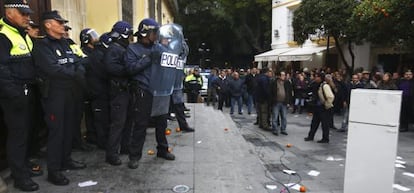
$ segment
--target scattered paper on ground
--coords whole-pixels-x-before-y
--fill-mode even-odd
[[[403,158],[399,156],[397,156],[396,159],[398,160],[402,160]]]
[[[308,175],[313,176],[317,176],[321,173],[318,171],[312,170],[308,172]]]
[[[270,190],[274,190],[278,188],[277,187],[276,185],[266,185],[266,188]]]
[[[301,186],[298,184],[292,183],[288,183],[290,184],[285,184],[285,186],[295,190],[299,191]]]
[[[414,179],[414,174],[413,173],[405,172],[402,174],[410,177],[413,177]]]
[[[197,141],[198,145],[199,144],[203,141]]]
[[[341,161],[345,159],[342,158],[335,158],[332,156],[330,156],[325,160],[330,161]]]
[[[79,188],[80,187],[84,187],[96,185],[98,182],[95,182],[91,180],[87,181],[78,183]]]
[[[406,162],[404,161],[398,160],[394,161],[398,164],[406,164]]]
[[[393,184],[393,188],[403,191],[410,191],[411,189],[400,185],[398,184]]]
[[[288,174],[291,175],[296,173],[296,171],[290,170],[283,170],[283,172]]]
[[[400,164],[395,164],[395,167],[400,168],[406,168],[404,165]]]

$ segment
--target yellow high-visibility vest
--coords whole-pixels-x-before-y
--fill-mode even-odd
[[[13,57],[19,57],[26,56],[30,57],[31,55],[31,51],[33,48],[33,43],[29,35],[27,33],[24,39],[17,29],[12,26],[8,25],[2,18],[0,21],[0,33],[4,34],[10,41],[12,43],[12,47],[10,51],[10,56]]]

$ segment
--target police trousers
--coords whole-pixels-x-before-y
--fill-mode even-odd
[[[128,115],[129,97],[129,93],[126,91],[119,91],[116,95],[112,96],[110,103],[110,124],[108,136],[108,140],[106,148],[106,157],[118,157],[121,144],[122,135],[126,125]]]
[[[32,129],[34,104],[34,97],[29,87],[27,95],[23,94],[24,90],[22,86],[22,92],[19,96],[12,98],[4,98],[0,99],[0,103],[4,116],[4,120],[6,124],[8,133],[7,138],[7,159],[9,167],[13,176],[16,180],[20,180],[29,178],[29,169],[26,164],[28,143],[28,136]]]
[[[133,122],[132,135],[129,148],[129,160],[139,160],[142,156],[142,152],[145,140],[146,134],[146,130],[149,124],[151,117],[151,112],[153,99],[153,95],[148,91],[138,88],[136,92],[135,90],[133,95],[134,99],[134,103]],[[167,126],[167,115],[160,115],[153,118],[155,122],[156,135],[157,147],[157,151],[162,154],[168,152],[168,143],[167,139],[165,135],[165,131]]]
[[[71,154],[73,135],[74,128],[79,128],[78,121],[78,112],[77,110],[79,105],[77,103],[80,99],[80,94],[72,89],[64,88],[50,88],[48,97],[42,99],[43,106],[45,113],[45,121],[49,130],[47,147],[48,151],[47,156],[47,166],[49,172],[55,172],[60,170],[64,164],[71,161]]]

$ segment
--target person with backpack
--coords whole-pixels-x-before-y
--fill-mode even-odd
[[[319,84],[318,89],[313,89],[313,96],[314,104],[313,115],[311,123],[311,127],[307,137],[304,138],[305,141],[313,141],[316,132],[321,122],[322,124],[322,128],[323,136],[321,140],[317,141],[317,143],[329,143],[329,133],[330,119],[332,112],[334,96],[333,92],[331,88],[328,83],[324,81],[324,75],[319,73],[315,73],[315,83]]]

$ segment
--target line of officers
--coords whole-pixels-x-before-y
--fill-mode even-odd
[[[132,169],[138,168],[145,140],[146,130],[151,119],[156,128],[157,156],[169,160],[174,160],[175,156],[168,151],[168,142],[165,135],[168,120],[166,115],[151,117],[153,95],[150,91],[152,56],[156,54],[154,48],[158,38],[157,33],[160,24],[150,18],[144,19],[139,23],[138,30],[134,35],[131,24],[120,20],[114,24],[111,31],[99,37],[95,30],[89,28],[82,30],[80,36],[81,48],[66,37],[65,25],[68,21],[61,17],[57,11],[49,11],[41,14],[40,27],[45,36],[38,38],[30,38],[27,32],[30,22],[30,15],[32,11],[25,0],[5,0],[5,15],[0,21],[0,102],[8,130],[7,143],[7,157],[15,187],[23,191],[35,191],[39,189],[39,185],[31,179],[32,173],[27,164],[28,157],[27,152],[28,140],[34,120],[33,113],[36,96],[35,90],[39,86],[41,95],[40,99],[48,132],[47,153],[48,182],[57,185],[66,185],[70,183],[61,171],[86,168],[86,164],[72,159],[71,154],[73,139],[80,138],[80,127],[83,111],[91,111],[97,138],[97,146],[106,149],[106,162],[112,165],[122,165],[119,155],[122,143],[129,154],[128,167]],[[195,131],[185,123],[179,127],[184,131]],[[137,36],[137,42],[131,44],[132,36]],[[85,100],[90,101],[90,107],[86,109]],[[183,102],[179,102],[178,109],[184,107]]]

